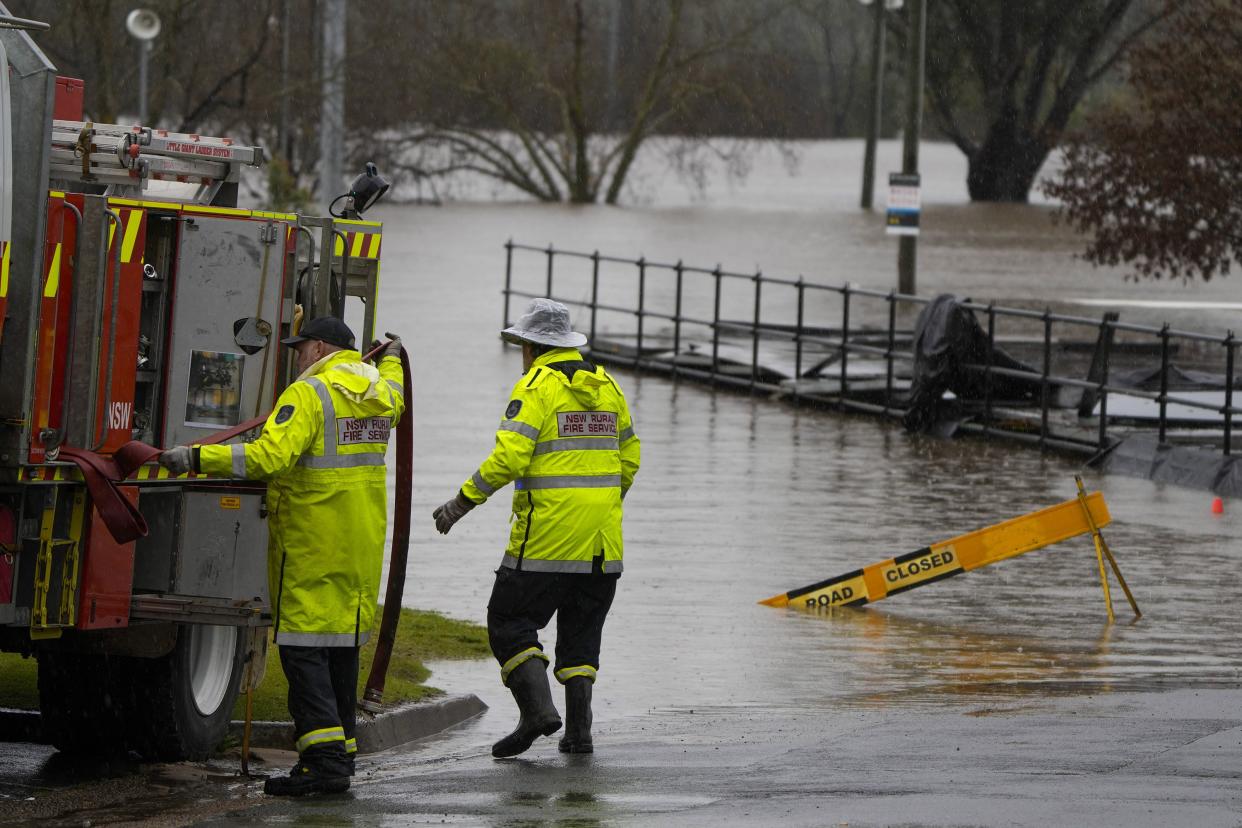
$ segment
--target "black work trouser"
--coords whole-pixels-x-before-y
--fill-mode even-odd
[[[593,679],[598,668],[603,626],[614,597],[620,573],[567,574],[520,571],[502,567],[498,569],[488,607],[487,623],[490,647],[502,670],[511,659],[532,648],[543,650],[537,634],[550,622],[553,613],[557,615],[557,636],[554,667],[559,681],[564,682],[576,668],[586,668],[582,673]]]
[[[288,708],[294,723],[300,758],[314,772],[329,776],[348,775],[352,773],[355,753],[356,692],[359,669],[359,647],[308,647],[279,645],[280,662],[288,682]]]

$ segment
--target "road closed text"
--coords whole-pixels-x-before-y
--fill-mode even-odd
[[[907,559],[881,565],[881,572],[889,592],[912,586],[925,581],[962,571],[952,548],[943,548],[925,552]]]
[[[860,576],[850,577],[827,584],[812,592],[797,597],[798,601],[808,608],[840,606],[865,603],[867,599],[867,592],[864,579]]]

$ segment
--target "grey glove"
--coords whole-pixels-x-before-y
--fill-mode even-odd
[[[400,337],[390,333],[385,333],[390,340],[386,347],[378,355],[378,359],[382,359],[386,357],[392,357],[401,358],[402,343]],[[379,340],[375,340],[372,344],[371,349],[378,347],[382,344]]]
[[[159,464],[172,474],[178,476],[195,471],[194,464],[193,449],[188,446],[177,446],[162,453],[158,460]]]
[[[466,497],[460,490],[455,497],[433,511],[433,517],[435,521],[437,530],[442,534],[447,534],[456,522],[477,505]]]

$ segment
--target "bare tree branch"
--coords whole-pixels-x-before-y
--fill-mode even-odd
[[[258,43],[241,64],[220,78],[197,105],[183,116],[178,131],[186,132],[195,129],[202,119],[225,103],[217,98],[235,80],[240,81],[241,89],[238,99],[231,106],[240,106],[245,103],[247,78],[250,72],[263,56],[269,37],[269,29],[265,24],[257,27],[260,32]],[[271,0],[267,0],[264,10],[259,19],[266,21],[271,13]]]

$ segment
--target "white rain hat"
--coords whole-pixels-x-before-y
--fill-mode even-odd
[[[545,298],[536,298],[531,301],[524,314],[512,325],[501,332],[502,339],[515,343],[528,342],[558,347],[578,347],[587,343],[587,336],[571,329],[569,310],[564,304]]]

